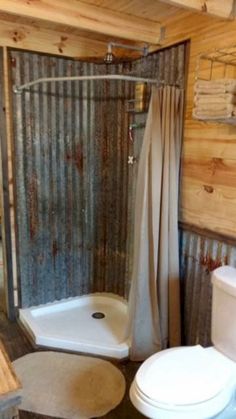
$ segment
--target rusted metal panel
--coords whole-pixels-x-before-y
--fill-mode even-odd
[[[133,94],[131,84],[124,82],[112,82],[106,81],[102,83],[96,83],[96,96],[100,98],[99,104],[95,108],[96,133],[95,136],[96,145],[100,148],[100,158],[99,163],[101,176],[96,179],[97,184],[96,191],[96,205],[97,218],[94,228],[95,239],[94,270],[94,277],[97,281],[99,291],[115,292],[121,295],[125,295],[125,285],[129,278],[130,273],[125,271],[126,265],[126,260],[129,256],[126,245],[129,227],[127,220],[128,202],[129,196],[128,181],[131,174],[130,169],[127,163],[131,145],[129,141],[128,133],[130,116],[126,111],[127,100],[131,98]],[[97,68],[97,74],[103,74],[107,71],[120,73],[122,70],[122,65],[115,68],[108,67],[108,70],[105,65]],[[102,146],[99,145],[102,138]]]
[[[181,253],[180,257],[181,263],[181,276],[183,304],[183,324],[184,340],[187,345],[193,345],[198,343],[208,347],[211,343],[211,314],[212,296],[211,273],[217,267],[227,264],[236,267],[236,245],[227,244],[220,240],[209,238],[197,233],[181,230],[180,233],[180,245]]]
[[[127,225],[127,207],[128,195],[127,182],[129,169],[127,164],[129,151],[128,136],[129,115],[125,112],[126,102],[131,96],[131,84],[120,82],[103,82],[78,82],[52,83],[34,88],[14,97],[17,188],[17,217],[20,246],[18,252],[21,286],[22,307],[95,291],[109,291],[124,295],[126,276],[125,270]],[[104,73],[106,70],[105,66],[99,66],[51,57],[13,51],[11,54],[15,64],[12,69],[14,83],[21,83],[34,78],[45,76]],[[114,66],[108,71],[118,71]]]
[[[67,124],[67,109],[70,105],[70,99],[63,86],[52,84],[27,91],[22,95],[15,96],[15,142],[17,157],[16,169],[17,177],[17,217],[20,247],[18,251],[21,285],[22,306],[32,305],[54,300],[68,296],[67,290],[70,279],[70,271],[67,266],[67,262],[71,249],[70,242],[66,241],[67,237],[72,235],[74,220],[71,211],[71,202],[73,198],[71,179],[71,172],[78,177],[76,164],[68,163],[70,147],[76,147],[78,143],[69,130]],[[43,74],[54,75],[65,70],[64,62],[48,57],[25,53],[21,54],[14,52],[12,56],[16,63],[13,69],[14,82],[18,82],[39,77]],[[75,212],[77,209],[76,200],[74,200]],[[65,87],[69,91],[69,85]]]
[[[141,77],[148,77],[157,79],[160,84],[165,84],[178,86],[181,88],[185,88],[186,76],[186,70],[185,72],[186,64],[188,43],[184,43],[164,49],[149,55],[133,62],[132,67],[132,73]]]
[[[135,184],[138,164],[128,165],[128,155],[138,158],[142,142],[143,129],[135,133],[135,142],[129,140],[129,124],[141,120],[145,123],[146,115],[137,115],[126,112],[127,101],[134,98],[134,84],[122,81],[106,81],[78,82],[79,81],[41,84],[14,96],[14,118],[15,132],[14,137],[16,152],[17,195],[16,208],[19,240],[20,244],[17,254],[21,285],[21,303],[23,307],[45,303],[57,299],[99,291],[107,291],[127,296],[132,267],[132,254]],[[156,78],[173,51],[168,50],[131,63],[122,63],[109,66],[104,64],[100,65],[11,50],[13,84],[21,84],[39,77],[70,75],[115,74],[136,74]],[[168,72],[165,82],[178,81],[180,72],[172,65],[171,80]],[[174,56],[184,61],[184,45],[175,48]]]

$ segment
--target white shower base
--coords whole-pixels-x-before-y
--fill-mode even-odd
[[[93,354],[120,359],[129,357],[129,343],[125,338],[128,316],[127,304],[125,300],[115,295],[107,293],[95,294],[67,299],[34,307],[19,310],[19,320],[33,339],[36,345],[78,352]]]

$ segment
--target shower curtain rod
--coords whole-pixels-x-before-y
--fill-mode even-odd
[[[25,89],[32,86],[42,83],[66,81],[78,81],[101,80],[121,80],[133,82],[140,82],[154,84],[160,83],[158,80],[154,79],[144,78],[131,76],[113,75],[100,75],[98,76],[74,76],[56,77],[52,77],[40,78],[18,86],[17,85],[13,86],[13,92],[16,93],[20,93]]]

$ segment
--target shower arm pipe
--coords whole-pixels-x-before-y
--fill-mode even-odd
[[[54,77],[50,77],[40,78],[18,86],[17,85],[13,86],[13,92],[16,93],[21,93],[23,90],[41,83],[57,82],[70,81],[81,81],[104,80],[120,80],[134,82],[139,82],[152,84],[156,84],[160,83],[158,80],[154,79],[144,78],[131,76],[111,75],[101,75],[97,76],[76,76]]]

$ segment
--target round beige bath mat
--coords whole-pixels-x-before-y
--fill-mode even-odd
[[[14,361],[13,365],[18,376],[22,384],[22,403],[19,409],[40,414],[68,419],[85,419],[103,416],[116,407],[121,401],[125,392],[125,379],[122,373],[114,366],[109,362],[97,358],[54,352],[36,352],[27,355]]]

